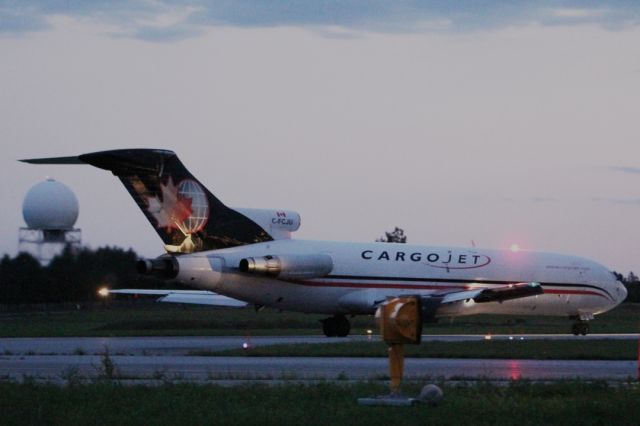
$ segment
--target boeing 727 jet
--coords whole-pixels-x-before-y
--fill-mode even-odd
[[[21,160],[33,164],[88,164],[110,171],[118,177],[164,243],[166,254],[154,259],[139,261],[138,268],[141,273],[155,274],[203,291],[157,293],[178,302],[211,304],[204,299],[221,295],[261,307],[329,315],[322,323],[326,336],[347,336],[350,330],[349,315],[372,315],[388,299],[401,296],[419,296],[422,321],[434,320],[440,317],[479,314],[538,315],[565,317],[574,321],[572,329],[574,334],[588,334],[587,321],[621,303],[626,298],[626,289],[606,267],[583,257],[540,252],[425,246],[388,243],[355,243],[295,240],[290,237],[300,226],[300,216],[293,211],[230,208],[224,204],[190,173],[172,151],[149,149],[126,149],[91,153],[73,157]]]

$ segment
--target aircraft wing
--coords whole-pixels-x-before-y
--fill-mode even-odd
[[[472,299],[477,303],[498,302],[543,294],[543,287],[538,283],[532,282],[530,283],[514,283],[499,287],[489,288],[481,288],[469,290],[450,292],[443,295],[433,295],[437,297],[442,296],[441,304],[452,303]]]
[[[467,301],[472,300],[476,303],[500,302],[543,294],[544,290],[539,283],[531,282],[529,283],[524,282],[520,283],[512,283],[497,287],[488,288],[486,287],[446,292],[440,292],[422,296],[421,298],[423,318],[426,320],[436,317],[440,308]]]
[[[173,303],[194,304],[225,307],[244,307],[248,305],[246,302],[225,296],[209,291],[185,290],[167,290],[145,289],[117,289],[115,290],[108,290],[108,294],[129,294],[157,296],[162,296],[156,301],[168,303]]]
[[[543,294],[543,288],[539,283],[531,282],[520,282],[502,285],[498,287],[490,287],[465,288],[457,290],[442,291],[421,295],[423,313],[427,318],[436,316],[438,311],[442,307],[471,300],[477,303],[498,302]],[[341,307],[347,310],[366,313],[376,309],[389,299],[400,295],[386,290],[368,289],[354,291],[342,297],[339,302]],[[469,286],[475,285],[470,282]]]

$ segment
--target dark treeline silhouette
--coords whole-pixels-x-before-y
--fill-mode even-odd
[[[385,236],[379,238],[375,240],[376,242],[399,243],[407,243],[407,238],[405,234],[404,235],[404,230],[396,226],[393,231],[389,232],[385,232]]]
[[[625,301],[627,302],[640,303],[640,280],[637,275],[633,272],[629,272],[628,276],[626,277],[619,273],[615,271],[613,272],[617,279],[627,288],[628,295]]]
[[[6,254],[0,262],[0,304],[27,304],[94,301],[100,298],[96,293],[100,287],[119,288],[127,287],[138,288],[165,288],[166,284],[162,280],[141,276],[135,270],[135,263],[138,257],[134,251],[117,248],[105,247],[94,250],[87,248],[74,250],[67,248],[50,262],[48,266],[42,266],[31,254],[21,253],[12,259]]]

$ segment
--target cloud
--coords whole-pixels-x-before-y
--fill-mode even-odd
[[[0,6],[0,34],[20,34],[20,33],[36,31],[48,28],[47,20],[36,8],[24,7],[10,7],[6,6]]]
[[[142,40],[152,42],[170,42],[177,41],[195,36],[203,32],[197,29],[185,27],[176,26],[168,28],[164,27],[145,26],[137,29],[128,36],[130,36]]]
[[[617,166],[613,166],[609,169],[616,171],[632,174],[640,174],[640,168],[638,167],[631,167]]]
[[[603,203],[603,202],[611,204],[629,206],[640,206],[640,198],[612,198],[594,197],[590,197],[590,201],[594,203]]]
[[[598,2],[594,0],[578,1],[528,1],[516,3],[506,0],[462,1],[436,0],[432,1],[402,0],[391,2],[384,0],[271,0],[224,0],[213,2],[201,0],[178,0],[172,1],[142,0],[33,0],[29,1],[6,0],[0,6],[0,34],[20,34],[50,28],[49,17],[57,15],[92,19],[121,27],[120,35],[152,41],[166,42],[196,36],[203,28],[214,26],[261,27],[293,26],[314,29],[318,27],[343,28],[344,31],[326,31],[328,37],[351,36],[351,31],[412,33],[417,32],[459,32],[494,29],[517,25],[557,25],[594,24],[609,28],[640,24],[640,3],[634,1],[614,0]]]
[[[202,27],[191,22],[192,18],[198,13],[203,11],[202,7],[190,5],[174,5],[166,3],[159,3],[153,2],[153,10],[148,10],[138,16],[134,16],[127,22],[126,27],[127,28],[121,36],[126,36],[152,42],[170,42],[196,36],[202,33]]]
[[[588,19],[599,18],[610,12],[610,11],[606,9],[596,8],[591,9],[589,8],[555,8],[549,10],[550,15],[556,18],[565,19]]]
[[[640,198],[612,198],[607,200],[608,201],[613,204],[627,205],[630,206],[640,206]]]

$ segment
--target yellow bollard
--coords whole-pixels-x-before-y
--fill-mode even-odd
[[[388,348],[390,379],[390,390],[392,395],[400,394],[400,387],[403,376],[404,358],[404,348],[403,344],[391,344]]]
[[[409,406],[418,400],[403,396],[401,392],[401,385],[403,377],[404,363],[404,344],[419,344],[421,339],[422,325],[422,313],[421,300],[419,296],[403,296],[392,298],[381,304],[376,313],[376,317],[379,321],[380,330],[383,340],[388,346],[390,381],[390,395],[386,395],[372,398],[359,398],[358,403],[362,405],[375,406],[385,405],[392,406]]]
[[[401,382],[403,377],[404,357],[404,349],[403,344],[420,344],[422,328],[421,306],[419,297],[413,296],[406,296],[391,299],[384,303],[379,309],[378,313],[382,337],[388,346],[389,366],[391,380],[390,385],[391,394],[399,395]]]

